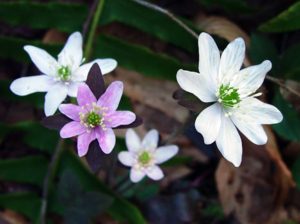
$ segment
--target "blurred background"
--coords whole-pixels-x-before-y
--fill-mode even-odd
[[[198,40],[167,15],[131,0],[109,0],[29,1],[1,0],[0,6],[0,223],[23,224],[36,223],[99,224],[131,223],[176,224],[192,223],[217,224],[287,224],[300,223],[300,126],[299,113],[300,97],[287,89],[300,93],[300,2],[293,0],[267,0],[261,1],[239,0],[157,0],[147,1],[167,10],[198,34],[204,31],[212,35],[221,51],[238,36],[245,40],[247,51],[244,66],[258,64],[267,59],[272,62],[273,67],[259,92],[264,94],[258,99],[274,105],[282,112],[284,119],[280,124],[264,127],[268,136],[268,144],[261,146],[255,145],[241,135],[243,142],[243,162],[238,169],[222,158],[215,145],[205,145],[202,137],[192,125],[173,141],[180,149],[179,155],[161,165],[166,177],[160,181],[155,182],[146,178],[134,185],[128,180],[129,169],[117,162],[117,153],[126,149],[124,138],[125,130],[116,130],[117,142],[114,152],[102,158],[101,169],[95,175],[91,172],[85,159],[77,156],[75,140],[60,140],[59,132],[44,128],[39,122],[45,116],[43,108],[45,93],[36,93],[22,97],[13,94],[8,87],[15,78],[41,74],[23,49],[23,45],[33,45],[47,50],[55,59],[71,33],[79,30],[84,36],[84,48],[87,42],[97,4],[104,3],[93,39],[91,52],[86,59],[87,62],[99,58],[113,58],[118,61],[118,67],[104,78],[107,85],[118,79],[124,83],[124,91],[119,110],[131,110],[144,119],[143,125],[135,129],[141,138],[153,127],[160,132],[162,142],[193,112],[177,104],[172,95],[179,87],[176,81],[176,72],[180,69],[198,72]]]

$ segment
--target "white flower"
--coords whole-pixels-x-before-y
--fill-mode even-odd
[[[199,61],[199,73],[192,72],[181,70],[177,71],[177,81],[182,89],[195,95],[203,102],[216,102],[204,110],[203,110],[197,118],[195,124],[196,130],[202,134],[206,144],[210,144],[216,141],[217,146],[224,157],[231,162],[237,167],[240,165],[242,157],[242,143],[236,127],[251,141],[256,144],[261,145],[267,143],[267,136],[261,124],[272,124],[280,122],[283,118],[281,112],[273,106],[262,102],[254,97],[261,95],[253,93],[262,85],[266,74],[271,68],[271,62],[267,60],[258,65],[253,66],[240,70],[244,60],[245,54],[245,44],[242,38],[237,38],[227,46],[223,53],[221,59],[218,48],[212,37],[206,33],[201,33],[198,39],[200,60]]]
[[[82,48],[82,36],[80,32],[75,32],[68,38],[67,42],[61,52],[59,53],[57,62],[50,54],[48,54],[45,50],[29,45],[24,46],[24,50],[28,53],[31,59],[38,69],[41,71],[42,75],[27,77],[23,77],[13,81],[10,87],[11,91],[17,95],[24,96],[36,92],[46,92],[44,109],[47,117],[54,114],[58,107],[68,95],[71,97],[76,97],[79,84],[85,81],[89,70],[94,63],[98,63],[103,75],[108,73],[115,69],[117,62],[113,59],[97,59],[89,63],[79,66],[84,62]]]
[[[118,157],[121,163],[127,166],[131,166],[130,178],[132,182],[138,182],[146,175],[154,180],[158,180],[162,179],[164,175],[162,171],[156,164],[160,164],[168,160],[175,155],[178,151],[178,146],[174,145],[165,146],[157,148],[157,144],[159,140],[159,135],[157,130],[153,129],[148,132],[144,138],[142,142],[136,133],[132,129],[128,129],[126,133],[126,144],[129,152],[125,151],[119,153]]]

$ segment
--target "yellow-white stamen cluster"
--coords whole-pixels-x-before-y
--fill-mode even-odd
[[[240,85],[250,74],[246,71],[241,74],[238,70],[229,80],[226,76],[227,75],[224,69],[222,69],[222,78],[217,78],[218,85],[217,86],[216,97],[218,97],[218,102],[224,107],[225,111],[225,117],[232,116],[233,112],[236,116],[237,114],[238,119],[246,122],[252,119],[245,119],[245,115],[249,112],[249,109],[246,109],[240,104],[245,105],[244,99],[248,98],[247,99],[259,96],[262,94],[260,93],[252,94],[254,93],[257,88],[252,86],[243,86],[244,91],[240,91]],[[247,100],[247,104],[251,104],[252,102],[251,100]],[[231,66],[229,64],[229,69]],[[250,94],[254,95],[249,96]]]
[[[71,74],[78,70],[80,65],[85,61],[85,59],[84,57],[79,65],[76,65],[73,55],[70,55],[66,56],[66,51],[62,51],[58,56],[58,63],[54,64],[49,63],[49,67],[53,70],[52,68],[54,68],[54,71],[52,75],[54,76],[53,80],[56,81],[62,82],[66,85],[69,85],[71,81],[72,82],[76,82],[77,81],[75,77]],[[62,65],[62,56],[67,62],[63,64],[67,64],[66,66]]]
[[[151,170],[151,169],[156,163],[157,162],[156,157],[156,149],[157,145],[155,144],[151,144],[150,147],[145,146],[145,142],[143,142],[141,148],[140,146],[139,152],[135,157],[135,163],[134,168],[142,171],[147,170]]]
[[[87,129],[87,133],[90,133],[91,129],[96,128],[94,127],[99,126],[103,129],[101,130],[106,130],[106,126],[104,123],[106,115],[107,116],[106,111],[107,113],[108,109],[107,107],[103,107],[97,106],[95,102],[93,102],[92,105],[86,104],[86,106],[82,106],[82,111],[84,112],[79,112],[78,114],[80,117],[80,124],[84,125]],[[111,122],[111,119],[107,119],[108,122]],[[88,112],[85,111],[88,110]]]

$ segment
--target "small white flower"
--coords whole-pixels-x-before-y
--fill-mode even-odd
[[[82,49],[82,36],[80,32],[75,32],[68,38],[67,42],[61,52],[59,53],[57,62],[50,54],[48,54],[45,50],[29,45],[24,46],[24,50],[28,53],[31,59],[38,69],[41,71],[42,75],[27,77],[23,77],[13,81],[10,87],[11,91],[17,95],[24,96],[36,92],[46,92],[44,109],[47,117],[54,114],[58,107],[68,95],[71,97],[76,97],[79,84],[86,81],[89,70],[94,63],[98,63],[103,75],[108,73],[115,69],[117,62],[113,59],[97,59],[81,66],[84,61]]]
[[[267,136],[261,124],[273,124],[282,121],[283,117],[280,111],[273,106],[262,102],[254,97],[261,95],[260,93],[255,94],[256,90],[262,85],[266,74],[272,67],[271,62],[267,60],[258,65],[253,66],[240,70],[244,60],[245,54],[245,44],[243,38],[237,38],[227,46],[223,53],[221,59],[218,48],[212,37],[206,33],[201,33],[198,40],[199,48],[199,73],[180,70],[177,73],[177,81],[182,89],[195,95],[203,102],[216,102],[204,110],[203,110],[197,118],[195,124],[196,130],[202,134],[206,144],[210,144],[216,141],[217,146],[224,157],[238,167],[242,159],[242,143],[236,127],[251,141],[256,144],[261,145],[266,144],[267,140]]]
[[[162,171],[156,164],[160,164],[168,160],[175,155],[178,151],[178,146],[174,145],[165,146],[157,148],[157,144],[159,140],[159,135],[157,130],[153,129],[148,132],[144,138],[142,142],[136,133],[132,129],[128,129],[126,133],[126,144],[129,151],[124,151],[119,153],[118,157],[121,163],[127,166],[131,166],[130,178],[132,182],[138,182],[146,175],[150,178],[154,180],[158,180],[162,179],[164,175]]]

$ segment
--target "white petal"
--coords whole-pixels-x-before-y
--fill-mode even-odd
[[[220,60],[220,53],[218,48],[215,42],[211,36],[209,34],[202,32],[199,37],[198,41],[199,49],[199,72],[206,77],[207,77],[208,83],[210,87],[216,89],[217,85],[217,80],[219,68]]]
[[[244,60],[245,56],[245,44],[243,39],[242,38],[238,38],[228,44],[221,56],[221,58],[219,70],[219,77],[222,81],[222,79],[225,74],[228,81],[223,84],[225,84],[229,81],[232,76],[239,72]]]
[[[145,136],[142,142],[143,149],[144,148],[149,147],[153,147],[152,148],[157,146],[159,139],[159,134],[157,130],[153,129],[149,131]]]
[[[144,176],[145,178],[145,174],[146,175],[144,171],[138,170],[140,169],[131,168],[130,177],[131,181],[135,183],[138,182],[143,179]]]
[[[249,92],[249,91],[254,92],[261,86],[265,78],[267,72],[271,70],[272,66],[271,62],[267,60],[258,65],[252,66],[251,66],[244,69],[239,72],[240,75],[242,76],[246,74],[249,74],[247,78],[239,85],[239,92]]]
[[[57,82],[52,79],[54,78],[44,75],[40,75],[36,76],[24,77],[14,80],[10,86],[11,91],[15,94],[18,95],[23,96],[36,92],[44,92],[48,91],[51,87],[57,83]]]
[[[234,123],[239,130],[252,142],[255,144],[259,145],[263,145],[266,144],[267,140],[267,136],[262,126],[263,125],[253,123],[251,122],[245,122],[238,120],[238,118],[234,115],[232,115],[231,118]]]
[[[126,134],[125,138],[127,147],[129,151],[136,154],[138,153],[141,146],[141,141],[139,137],[133,129],[128,129],[126,133]]]
[[[145,171],[148,177],[154,180],[159,180],[163,178],[164,176],[163,172],[162,171],[158,166],[154,165],[155,166],[152,166],[150,170],[146,169],[146,171]]]
[[[203,110],[197,118],[195,122],[195,127],[197,131],[203,135],[204,140],[205,144],[210,144],[214,142],[218,136],[221,125],[221,116],[225,116],[223,112],[222,111],[222,107],[220,103],[216,102],[216,103]]]
[[[66,85],[62,83],[58,83],[52,87],[47,93],[45,97],[45,106],[44,104],[45,115],[48,116],[53,115],[57,109],[59,105],[63,102],[67,95],[68,90]]]
[[[78,87],[82,82],[71,82],[68,86],[68,95],[71,97],[77,97]]]
[[[245,103],[244,104],[242,110],[244,107],[246,111],[248,109],[247,116],[250,119],[254,122],[258,124],[274,124],[278,123],[282,121],[283,117],[280,111],[275,107],[269,104],[264,103],[259,100],[255,98],[250,98],[252,99],[247,99]]]
[[[132,154],[129,152],[122,151],[122,153],[121,151],[118,155],[119,162],[120,161],[123,165],[132,167],[134,163],[135,160]]]
[[[83,55],[82,48],[82,36],[80,32],[76,32],[72,34],[71,34],[68,39],[64,47],[60,53],[58,54],[60,64],[64,65],[62,66],[73,65],[72,70],[73,72],[73,69],[78,67],[81,64]]]
[[[79,68],[75,73],[75,78],[80,81],[85,81],[87,78],[88,73],[91,67],[94,63],[98,63],[99,66],[101,71],[102,75],[104,75],[112,71],[116,68],[117,64],[117,61],[113,59],[97,59],[93,61],[85,64],[79,67]]]
[[[182,89],[193,94],[198,97],[201,101],[206,102],[213,102],[217,100],[217,97],[215,96],[216,92],[216,88],[212,87],[207,80],[207,78],[203,75],[198,73],[186,71],[180,69],[177,73],[176,77],[178,83]]]
[[[156,164],[160,164],[168,160],[178,153],[178,146],[174,145],[168,145],[170,146],[165,146],[157,148],[156,153],[156,157],[155,157],[157,161]]]
[[[230,118],[231,117],[227,117],[223,116],[222,119],[221,123],[222,123],[219,134],[216,140],[216,143],[218,148],[224,157],[226,159],[232,163],[237,167],[240,166],[242,158],[242,144],[241,139],[236,128]]]
[[[24,45],[24,50],[28,53],[31,59],[38,69],[43,73],[50,76],[54,76],[58,73],[57,72],[56,68],[59,67],[57,61],[49,54],[44,50],[36,47],[34,46],[26,45],[25,47]]]

